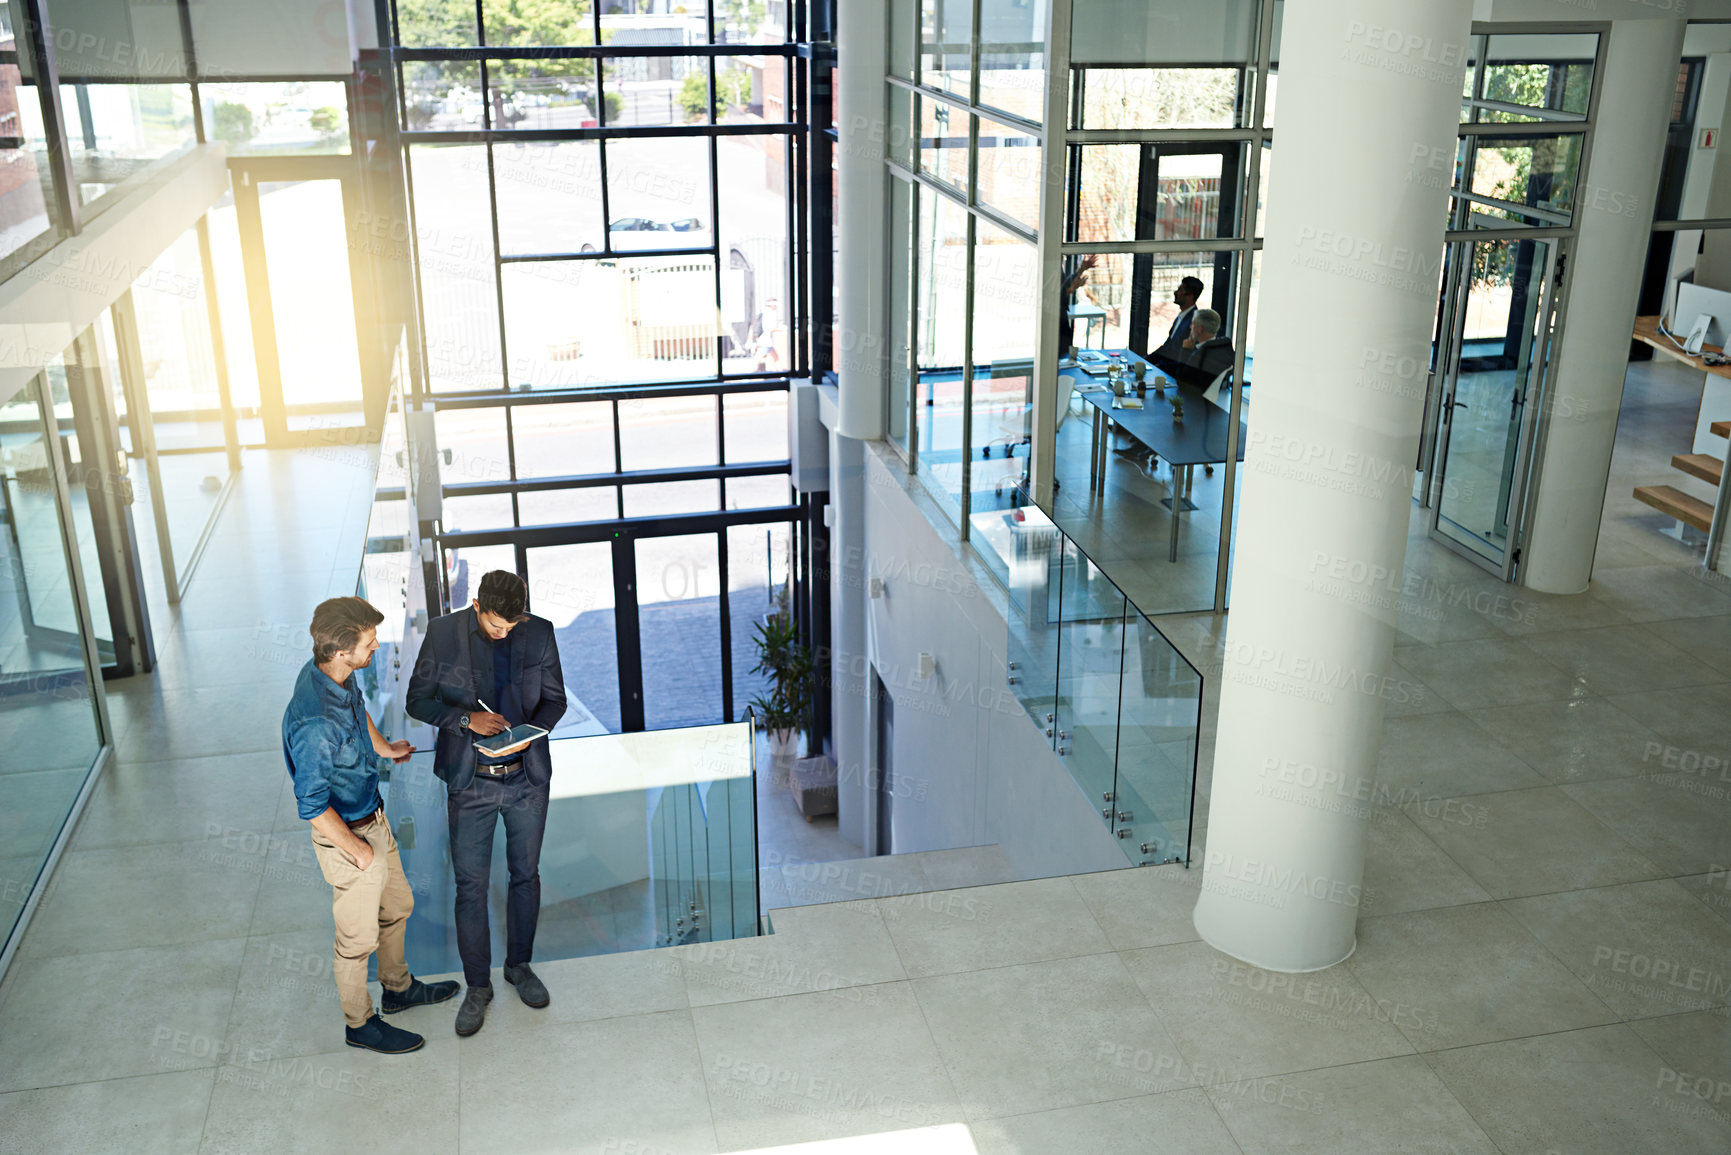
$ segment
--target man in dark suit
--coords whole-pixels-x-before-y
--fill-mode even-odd
[[[1220,335],[1222,320],[1214,310],[1199,309],[1193,318],[1189,335],[1182,342],[1178,351],[1171,355],[1156,353],[1149,358],[1157,367],[1176,379],[1205,389],[1224,371],[1235,366],[1235,354],[1229,337]]]
[[[538,863],[547,814],[552,763],[545,736],[489,755],[476,750],[475,742],[524,722],[550,732],[566,711],[566,696],[552,623],[527,613],[527,588],[517,574],[497,569],[485,574],[469,607],[432,622],[415,661],[405,705],[408,715],[438,728],[434,772],[447,784],[450,849],[456,884],[455,915],[458,943],[468,988],[455,1023],[459,1036],[479,1031],[492,996],[490,938],[487,903],[492,842],[500,818],[504,821],[509,879],[505,976],[529,1007],[545,1007],[551,998],[529,965],[540,905]]]

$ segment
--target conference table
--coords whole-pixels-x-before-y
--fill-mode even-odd
[[[1059,376],[1071,378],[1078,393],[1092,409],[1092,436],[1090,458],[1090,490],[1103,494],[1111,428],[1115,425],[1172,466],[1174,475],[1169,498],[1162,500],[1172,511],[1169,539],[1169,561],[1176,562],[1181,514],[1196,507],[1188,500],[1195,465],[1224,464],[1229,453],[1231,417],[1227,410],[1205,398],[1203,388],[1179,382],[1130,350],[1111,350],[1123,356],[1125,398],[1115,396],[1105,374],[1092,375],[1080,366],[1062,368]],[[1143,409],[1121,407],[1135,401],[1134,365],[1140,362],[1148,367]],[[1236,460],[1243,461],[1247,432],[1241,419],[1236,444]],[[1175,420],[1170,401],[1176,396],[1183,402],[1183,420]],[[1157,383],[1166,396],[1156,396]]]

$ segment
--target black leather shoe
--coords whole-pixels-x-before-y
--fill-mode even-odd
[[[402,992],[384,990],[381,1002],[382,1013],[395,1013],[412,1007],[437,1004],[454,997],[459,993],[460,985],[454,981],[445,981],[428,984],[412,977],[410,986]]]
[[[542,982],[526,963],[518,966],[508,966],[504,968],[504,979],[515,986],[524,1004],[532,1008],[543,1008],[550,1004],[550,995]]]
[[[385,1022],[375,1013],[361,1028],[346,1028],[346,1041],[348,1046],[366,1049],[385,1054],[402,1054],[420,1049],[424,1044],[423,1036],[397,1028]]]
[[[456,1033],[460,1036],[467,1037],[477,1032],[483,1025],[487,1007],[493,998],[492,986],[480,987],[471,986],[467,990],[464,1000],[457,1013],[455,1023]]]

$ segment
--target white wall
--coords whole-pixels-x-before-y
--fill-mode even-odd
[[[960,548],[934,530],[917,498],[905,491],[906,470],[875,443],[865,453],[865,575],[884,577],[885,596],[870,600],[865,589],[838,591],[838,596],[867,598],[867,654],[894,702],[893,768],[900,783],[893,810],[894,850],[902,853],[998,843],[1022,877],[1114,869],[1128,862],[1093,807],[1010,692],[1006,679],[1007,626],[1003,615],[957,555]],[[862,779],[846,767],[873,764],[859,752],[841,751],[845,790]],[[917,654],[935,654],[938,673],[927,681],[916,677]],[[865,663],[855,660],[851,681],[870,685]],[[851,672],[838,670],[838,682]]]

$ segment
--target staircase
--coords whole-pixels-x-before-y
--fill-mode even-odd
[[[1636,499],[1684,523],[1704,532],[1710,530],[1713,514],[1713,505],[1668,485],[1635,487],[1632,494]],[[1672,458],[1672,467],[1716,486],[1721,485],[1724,461],[1707,454],[1691,453],[1676,455]],[[1710,433],[1722,437],[1731,436],[1731,420],[1714,422],[1710,426]]]

